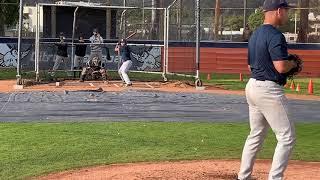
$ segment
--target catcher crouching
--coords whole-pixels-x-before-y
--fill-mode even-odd
[[[93,79],[91,80],[101,79],[105,82],[107,82],[107,72],[105,68],[103,66],[102,68],[102,63],[100,59],[98,57],[94,57],[86,63],[86,67],[84,67],[81,73],[80,80],[80,82],[84,82],[86,78],[87,79]]]

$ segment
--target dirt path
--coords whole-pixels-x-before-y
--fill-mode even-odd
[[[14,86],[16,83],[16,81],[14,80],[0,80],[0,92],[4,92],[6,93],[14,91]]]
[[[44,177],[40,177],[41,180],[87,180],[91,179],[100,180],[100,179],[113,180],[162,180],[166,179],[175,180],[232,180],[236,179],[236,174],[239,168],[240,162],[236,160],[210,160],[206,161],[195,161],[175,162],[153,163],[155,164],[148,163],[126,164],[121,165],[99,166],[101,167],[86,168],[79,170],[69,171],[56,174],[52,174]],[[295,161],[291,161],[286,173],[285,178],[287,180],[316,180],[320,179],[320,163],[303,162]],[[258,180],[267,179],[267,177],[271,162],[267,160],[258,160],[256,163],[253,178]]]
[[[61,84],[61,86],[58,86],[54,83],[38,85],[26,87],[21,90],[15,90],[13,87],[16,82],[15,80],[0,80],[0,93],[2,92],[9,93],[7,92],[19,91],[23,92],[32,91],[65,91],[65,90],[69,91],[90,90],[98,90],[113,92],[117,92],[122,91],[127,89],[121,86],[121,83],[117,81],[111,82],[107,84],[100,82],[95,81],[91,82],[80,83],[75,81],[66,81]],[[244,91],[225,90],[220,88],[206,86],[205,90],[198,90],[194,87],[180,82],[171,83],[149,82],[134,82],[134,86],[128,88],[130,89],[150,91],[171,92],[196,93],[206,93],[221,94],[240,95],[244,95]],[[304,95],[286,94],[289,99],[303,100],[307,100],[320,101],[320,96],[308,95]]]

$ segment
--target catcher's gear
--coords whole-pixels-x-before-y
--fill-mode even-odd
[[[294,54],[289,54],[288,59],[289,61],[293,61],[298,65],[294,68],[293,68],[288,72],[286,74],[289,79],[293,79],[293,77],[297,75],[302,71],[303,65],[303,61],[298,55]]]
[[[98,57],[94,57],[94,58],[90,60],[86,63],[86,67],[83,68],[81,74],[80,78],[80,82],[84,82],[85,79],[87,75],[90,75],[88,76],[92,78],[90,79],[98,79],[102,78],[103,81],[107,81],[107,72],[105,68],[101,66],[103,65],[101,61]]]
[[[81,74],[80,78],[80,82],[84,82],[86,75],[87,74]]]
[[[94,59],[89,60],[86,64],[87,67],[100,67],[101,65],[101,60],[97,57],[92,58]]]

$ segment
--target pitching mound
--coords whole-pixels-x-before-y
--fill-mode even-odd
[[[154,163],[155,164],[145,163],[115,165],[103,166],[65,172],[54,174],[44,177],[38,178],[44,180],[62,180],[79,179],[83,180],[96,179],[125,180],[157,180],[161,179],[180,180],[210,180],[235,180],[240,164],[240,162],[236,160],[214,160],[210,161],[202,161],[176,162]],[[288,180],[292,179],[297,180],[303,179],[314,180],[320,179],[320,163],[291,161],[286,173],[286,179]],[[267,179],[269,169],[271,162],[266,160],[260,160],[256,162],[253,178],[258,180]]]

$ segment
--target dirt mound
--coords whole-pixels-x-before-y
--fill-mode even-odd
[[[133,82],[133,86],[127,88],[122,86],[122,82],[118,81],[111,81],[107,83],[103,83],[102,81],[87,81],[83,83],[76,81],[69,80],[61,82],[58,87],[56,83],[42,84],[38,84],[36,85],[32,82],[26,82],[24,89],[18,90],[13,89],[15,84],[16,84],[16,80],[0,80],[0,93],[2,92],[9,93],[11,92],[36,91],[95,91],[101,88],[103,91],[116,92],[121,91],[129,89],[138,90],[145,90],[154,91],[171,92],[182,93],[186,92],[195,93],[204,93],[227,94],[244,95],[244,91],[234,91],[221,89],[220,87],[205,85],[205,90],[197,90],[194,85],[187,82],[180,82],[182,81],[174,82]],[[308,95],[287,94],[288,99],[313,100],[320,101],[320,96]]]
[[[189,83],[187,82],[177,81],[175,82],[168,82],[162,83],[162,87],[171,88],[191,88],[195,86],[193,86]]]
[[[163,180],[161,179],[180,180],[235,180],[240,164],[238,160],[209,160],[207,161],[195,161],[175,162],[153,163],[155,164],[147,163],[128,164],[103,166],[65,172],[54,174],[44,177],[40,177],[41,180],[62,180],[77,179],[81,180],[98,179],[121,180]],[[290,180],[290,179],[299,180],[301,179],[316,180],[320,179],[320,163],[291,161],[289,166],[286,172],[285,179]],[[258,180],[267,179],[269,169],[271,162],[267,160],[257,160],[252,178]]]

